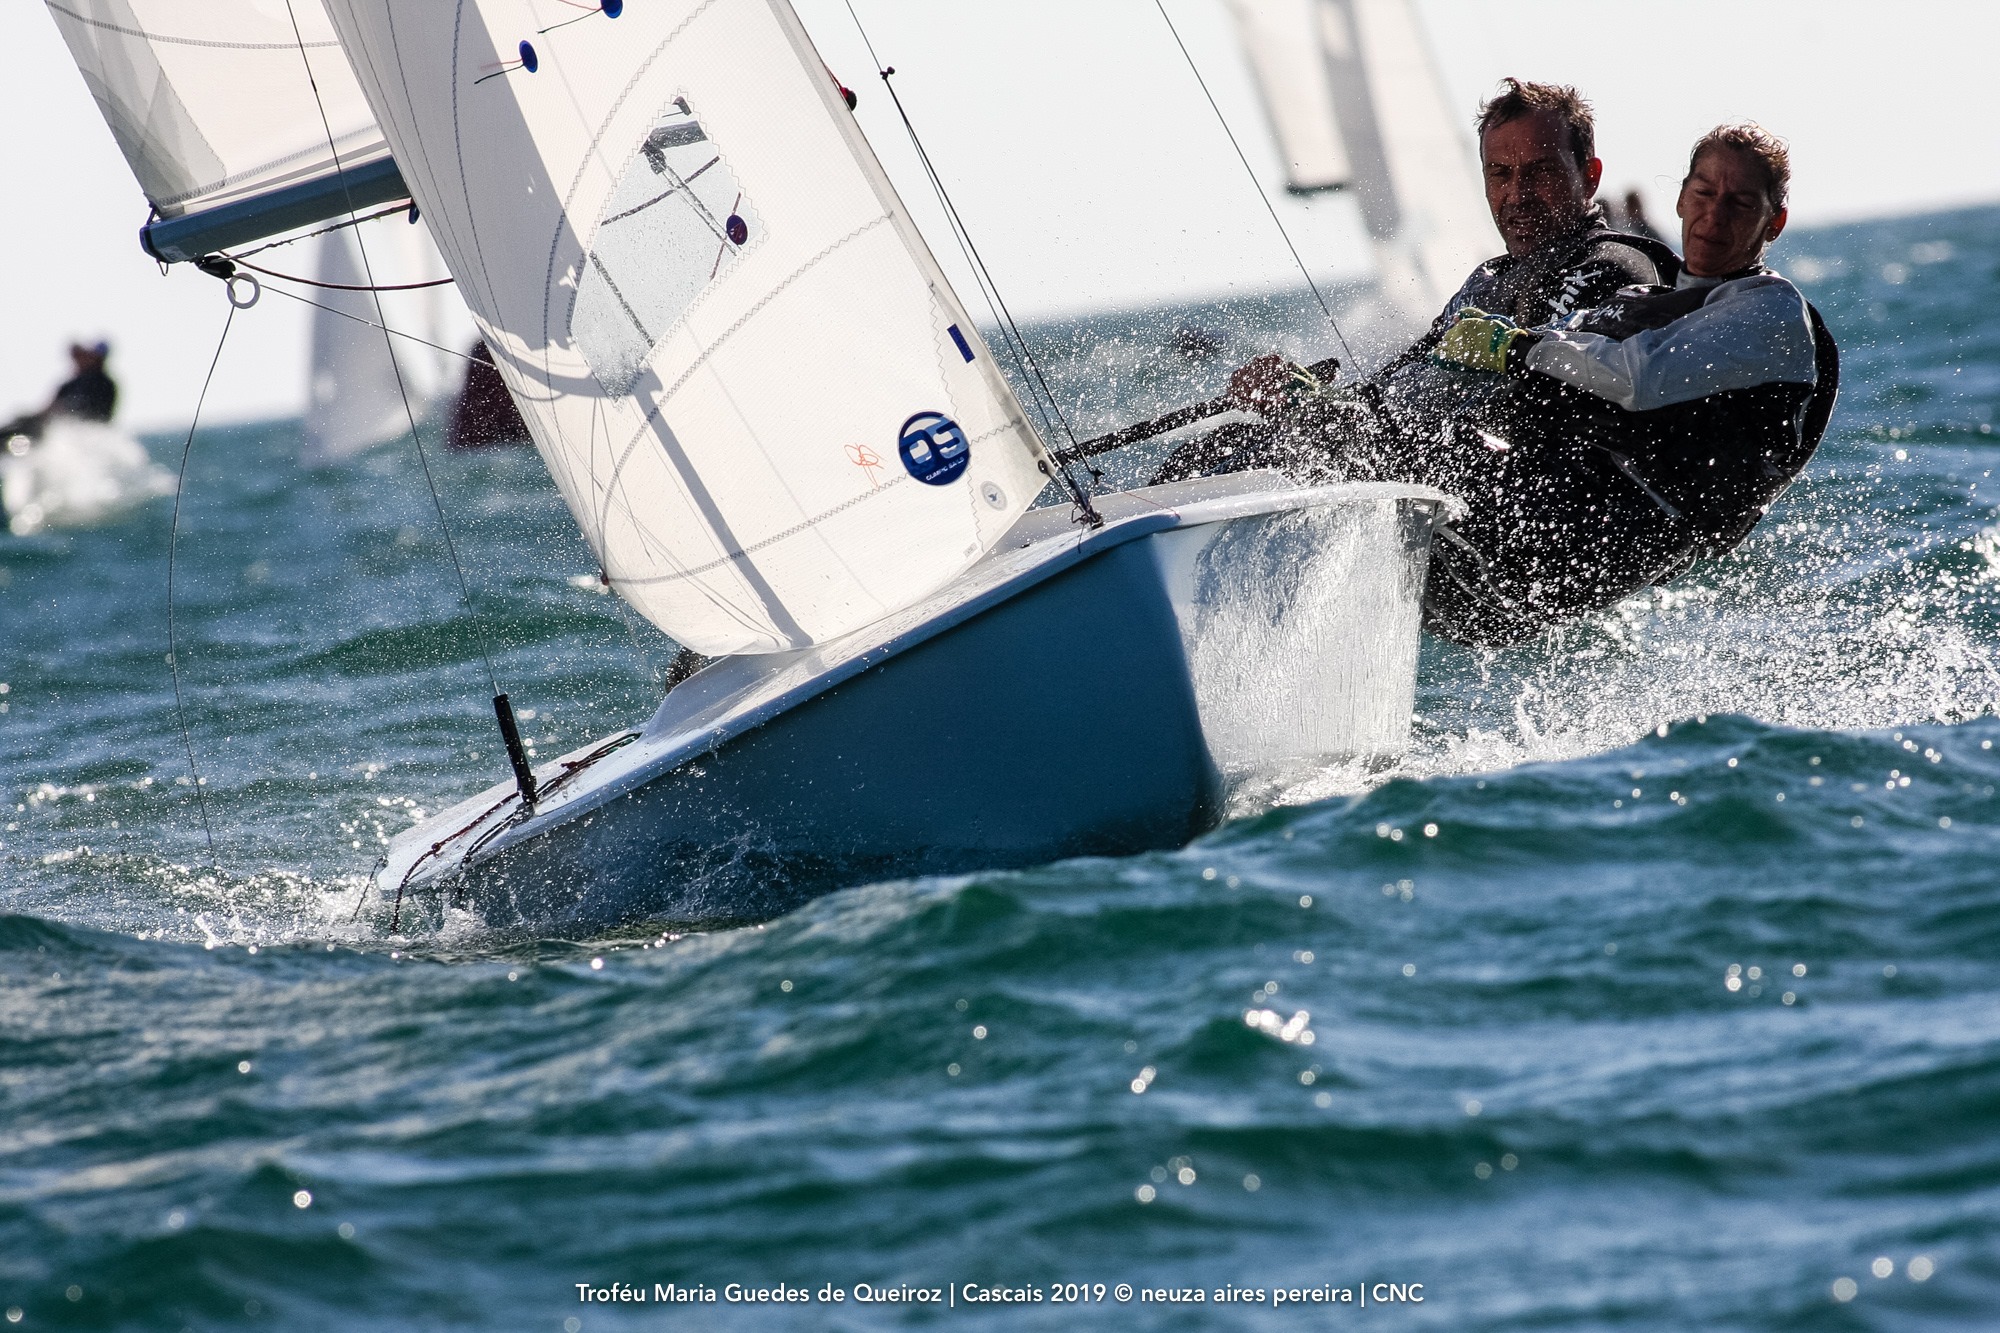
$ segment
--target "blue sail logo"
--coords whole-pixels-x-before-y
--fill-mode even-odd
[[[921,412],[910,417],[903,425],[899,434],[899,453],[906,469],[917,481],[931,485],[945,485],[961,476],[969,464],[969,442],[962,428],[954,420],[935,412]]]

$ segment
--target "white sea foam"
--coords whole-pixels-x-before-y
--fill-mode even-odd
[[[49,529],[93,526],[103,523],[149,500],[174,493],[174,476],[153,462],[143,446],[127,434],[111,426],[57,418],[48,425],[37,443],[17,435],[0,452],[0,493],[10,530],[19,537]]]
[[[1523,763],[1564,761],[1619,748],[1670,725],[1701,715],[1740,714],[1776,726],[1813,730],[1859,730],[1960,722],[2000,712],[2000,535],[1992,526],[1942,531],[1903,550],[1874,516],[1825,506],[1795,516],[1742,555],[1687,582],[1649,590],[1534,644],[1494,652],[1438,647],[1428,654],[1413,745],[1395,766],[1379,772],[1348,762],[1328,765],[1261,797],[1270,804],[1298,804],[1368,789],[1393,777],[1427,777],[1500,770]],[[1855,558],[1856,548],[1876,552],[1868,561]]]

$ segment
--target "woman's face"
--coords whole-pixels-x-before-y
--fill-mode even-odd
[[[1734,147],[1717,146],[1703,153],[1684,182],[1675,209],[1683,223],[1682,248],[1688,271],[1696,276],[1713,277],[1740,271],[1758,264],[1766,247],[1784,230],[1786,211],[1774,208],[1767,193],[1768,177],[1762,161]]]

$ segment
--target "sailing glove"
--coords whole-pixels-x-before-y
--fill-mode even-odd
[[[1503,375],[1508,370],[1508,354],[1518,340],[1535,338],[1505,316],[1491,315],[1474,307],[1467,307],[1454,325],[1443,334],[1429,356],[1434,363],[1457,368]]]

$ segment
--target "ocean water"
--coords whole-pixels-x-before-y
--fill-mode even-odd
[[[1427,644],[1412,752],[1389,774],[1330,771],[1245,804],[1221,830],[1178,852],[851,888],[753,928],[574,940],[388,935],[352,914],[382,837],[504,775],[485,700],[482,641],[544,754],[629,724],[649,710],[670,645],[590,587],[591,563],[531,454],[433,457],[474,596],[462,607],[414,455],[392,447],[343,470],[300,472],[295,424],[203,430],[193,442],[174,577],[184,745],[165,650],[166,503],[102,528],[0,539],[0,1304],[8,1328],[564,1329],[882,1327],[1908,1329],[2000,1327],[2000,480],[2000,209],[1798,233],[1776,255],[1824,311],[1846,353],[1842,404],[1819,458],[1741,553],[1543,642],[1495,654]],[[1210,312],[1047,338],[1074,418],[1091,429],[1206,390],[1285,322]],[[803,1293],[790,1304],[728,1300],[730,1286]]]

